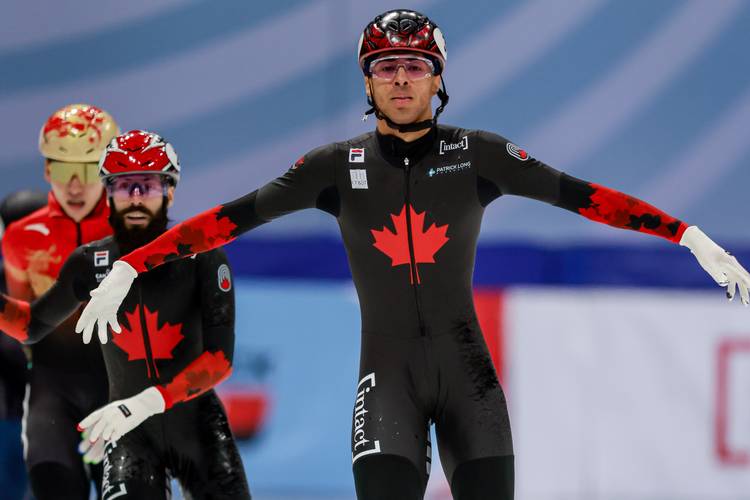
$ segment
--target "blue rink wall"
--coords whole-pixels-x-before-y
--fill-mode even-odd
[[[241,445],[242,452],[248,476],[254,489],[297,492],[350,492],[353,488],[349,447],[351,412],[357,380],[359,356],[359,311],[352,285],[344,283],[330,282],[283,282],[252,278],[240,278],[235,281],[237,305],[237,335],[234,373],[223,389],[246,383],[268,393],[269,407],[267,418],[256,438]]]

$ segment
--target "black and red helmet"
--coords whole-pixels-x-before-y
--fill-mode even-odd
[[[106,183],[113,178],[121,175],[134,174],[159,174],[168,178],[172,185],[176,185],[180,177],[180,167],[177,155],[170,143],[157,134],[141,130],[132,130],[126,133],[113,138],[107,146],[99,162],[99,177]]]
[[[412,10],[399,9],[386,12],[378,16],[366,26],[360,38],[358,50],[358,60],[361,68],[367,75],[369,63],[374,55],[386,52],[401,51],[408,50],[422,53],[431,58],[435,64],[436,74],[440,74],[444,68],[447,57],[446,45],[441,31],[436,24],[423,14]]]

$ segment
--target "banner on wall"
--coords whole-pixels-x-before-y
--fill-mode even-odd
[[[720,292],[663,292],[638,290],[620,291],[596,289],[579,290],[567,289],[515,289],[504,296],[504,334],[507,356],[505,360],[516,452],[518,496],[523,499],[638,498],[694,498],[733,499],[746,498],[750,487],[750,320],[747,309],[723,300]]]

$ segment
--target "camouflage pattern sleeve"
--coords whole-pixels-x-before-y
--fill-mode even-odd
[[[667,214],[650,204],[628,195],[597,184],[586,182],[563,173],[560,183],[560,196],[556,205],[579,214],[591,220],[607,224],[614,227],[633,230],[665,238],[678,244],[684,232],[688,228],[687,224]]]
[[[28,329],[31,315],[30,310],[30,304],[25,301],[14,299],[3,294],[0,294],[0,331],[20,342],[25,342],[28,338]]]
[[[79,285],[80,278],[86,275],[85,260],[80,247],[68,259],[64,265],[57,280],[50,289],[32,303],[0,295],[0,330],[19,341],[26,344],[33,344],[43,339],[78,309],[81,303],[83,291]]]
[[[524,196],[553,204],[584,216],[591,220],[624,229],[628,229],[662,237],[678,244],[687,226],[685,223],[638,199],[606,187],[577,179],[561,172],[535,159],[524,150],[500,136],[486,132],[478,132],[477,137],[487,154],[488,161],[480,165],[478,186],[479,198],[483,205],[504,194]]]
[[[312,151],[295,162],[285,174],[257,190],[234,201],[213,208],[177,225],[150,243],[121,258],[139,273],[145,272],[166,262],[210,250],[225,245],[244,233],[276,218],[302,209],[319,207],[321,196],[335,186],[334,175],[334,145],[329,145]]]
[[[182,371],[174,377],[170,383],[157,387],[165,400],[165,409],[171,408],[174,404],[192,399],[206,392],[230,376],[232,370],[230,361],[226,357],[223,351],[204,352]]]

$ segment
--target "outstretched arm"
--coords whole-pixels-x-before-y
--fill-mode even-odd
[[[257,190],[236,200],[213,208],[176,226],[149,244],[134,251],[120,259],[128,264],[138,273],[145,272],[165,262],[203,252],[225,245],[240,235],[276,218],[302,209],[318,207],[327,210],[327,198],[334,185],[334,157],[331,146],[312,151],[298,160],[285,174]]]
[[[633,230],[662,237],[678,244],[688,226],[683,222],[665,213],[659,209],[645,202],[621,192],[597,184],[589,183],[561,173],[559,180],[559,195],[556,205],[581,215],[591,220],[619,228]]]
[[[705,271],[722,287],[727,287],[727,297],[732,301],[738,288],[743,305],[750,305],[750,275],[736,259],[714,242],[696,226],[691,226],[638,199],[600,185],[585,182],[562,173],[560,180],[560,194],[557,205],[582,215],[592,220],[623,228],[659,236],[689,248]]]
[[[90,444],[98,440],[115,441],[135,428],[152,415],[166,411],[176,404],[195,398],[216,386],[230,375],[234,343],[234,294],[232,280],[225,254],[219,250],[200,257],[198,261],[201,299],[203,352],[169,382],[163,385],[150,387],[133,397],[113,402],[94,412],[79,423],[79,430],[85,430]]]
[[[527,153],[505,139],[494,134],[483,132],[478,134],[478,140],[489,154],[490,160],[480,166],[478,174],[478,196],[483,205],[504,194],[524,196],[546,202],[566,209],[595,221],[624,229],[633,230],[661,237],[689,248],[700,264],[719,285],[728,286],[727,295],[730,300],[734,297],[735,289],[739,288],[743,304],[750,304],[750,274],[730,255],[695,226],[690,226],[647,203],[631,196],[603,186],[578,179],[558,171],[533,158]]]
[[[243,233],[286,214],[303,209],[317,207],[337,215],[337,205],[330,200],[336,200],[334,170],[336,154],[334,146],[329,146],[312,151],[298,160],[285,174],[257,190],[234,201],[213,208],[174,227],[150,243],[128,254],[115,263],[112,271],[96,290],[91,293],[92,299],[81,316],[76,327],[77,332],[83,332],[84,342],[90,341],[96,323],[102,331],[109,323],[115,333],[120,331],[116,318],[116,312],[138,273],[145,272],[166,262],[217,248],[230,242]]]
[[[81,253],[77,250],[69,258],[64,265],[56,282],[49,290],[32,304],[26,301],[9,297],[0,294],[0,331],[25,344],[33,344],[44,338],[76,311],[82,302],[76,292],[77,284],[76,276],[80,274],[81,260]]]

